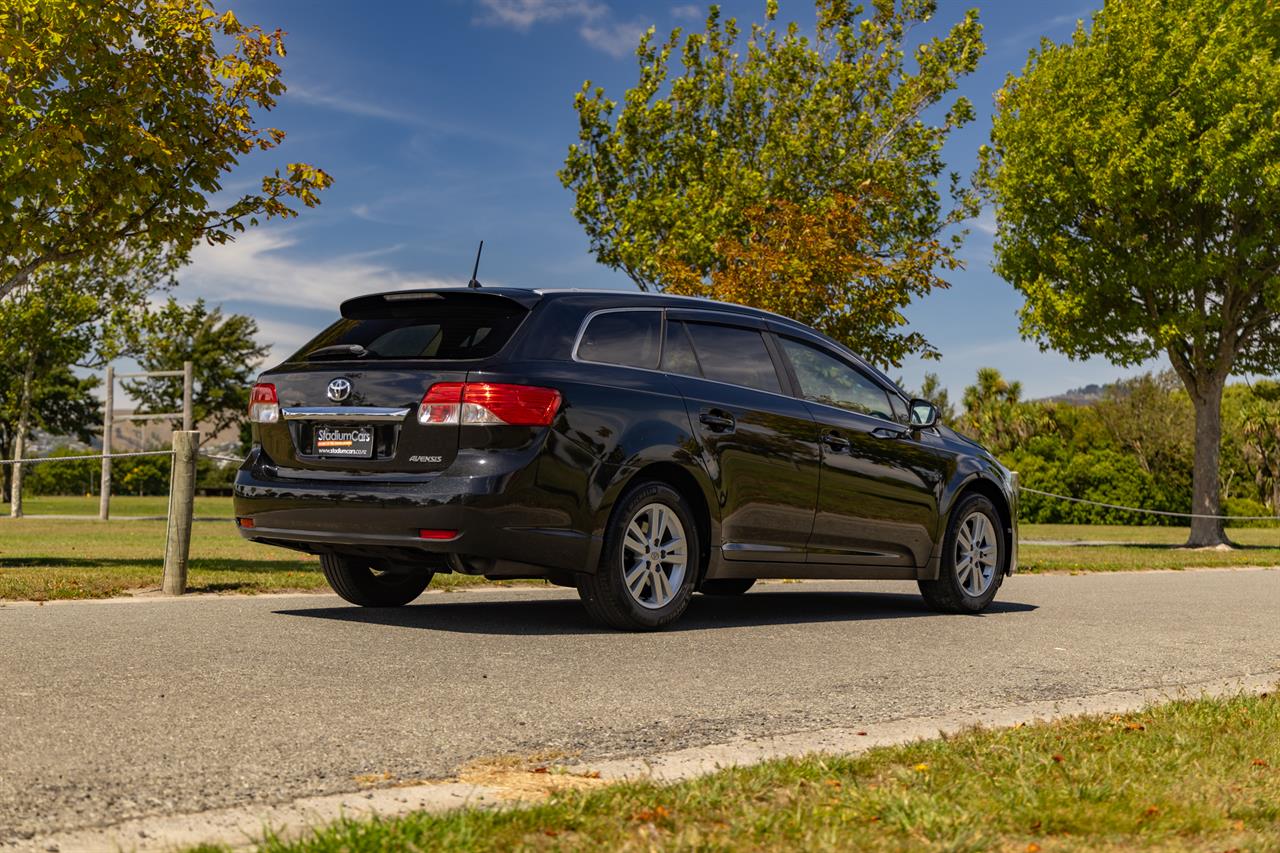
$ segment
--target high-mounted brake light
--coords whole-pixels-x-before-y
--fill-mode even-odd
[[[280,408],[275,385],[266,383],[260,383],[255,385],[252,391],[249,408],[249,421],[259,423],[276,423],[280,417]]]
[[[445,425],[449,424],[484,425],[549,426],[561,404],[561,395],[556,389],[505,383],[437,383],[431,387],[423,397],[418,413],[418,423],[425,425]]]

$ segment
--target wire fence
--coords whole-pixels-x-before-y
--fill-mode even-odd
[[[1274,515],[1257,516],[1187,513],[1129,506],[1059,494],[1019,485],[1017,489],[1021,492],[1073,503],[1155,516],[1194,519],[1210,519],[1226,521],[1280,521],[1280,516]],[[107,453],[36,457],[0,460],[0,465],[91,460],[155,456],[173,456],[174,450],[154,450]],[[242,457],[200,450],[197,455],[216,461],[240,464],[244,461]]]
[[[44,457],[28,457],[12,459],[0,460],[0,465],[22,464],[48,462],[93,460],[153,456],[173,456],[174,450],[155,450],[153,451],[142,451],[90,454],[79,454]]]

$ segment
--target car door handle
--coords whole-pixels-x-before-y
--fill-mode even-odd
[[[733,416],[726,412],[714,409],[700,413],[699,421],[711,431],[724,433],[731,432],[736,428],[736,422]]]
[[[833,430],[826,433],[822,436],[822,441],[832,452],[847,452],[851,447],[851,442],[845,438],[838,432]]]
[[[901,438],[906,435],[906,431],[887,427],[877,427],[871,431],[871,435],[879,439],[896,439]]]

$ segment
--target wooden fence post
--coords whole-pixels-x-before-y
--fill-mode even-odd
[[[192,429],[173,432],[173,452],[171,470],[171,485],[162,589],[163,593],[169,595],[183,595],[186,589],[193,514],[193,501],[200,433]]]
[[[113,425],[113,402],[115,379],[113,366],[108,365],[105,372],[104,417],[103,423],[102,446],[103,458],[101,462],[100,497],[99,518],[104,521],[109,519],[112,465],[111,452]]]

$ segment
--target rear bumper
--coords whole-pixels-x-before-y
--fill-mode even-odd
[[[252,521],[252,527],[239,526],[240,535],[248,540],[317,554],[333,553],[428,566],[436,569],[500,576],[541,576],[590,570],[594,536],[580,526],[536,485],[536,462],[521,469],[488,476],[450,476],[443,474],[398,481],[347,478],[339,480],[286,475],[254,452],[237,474],[233,488],[235,516]],[[457,531],[456,537],[445,540],[419,538],[420,529]]]

